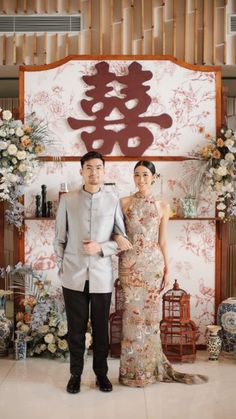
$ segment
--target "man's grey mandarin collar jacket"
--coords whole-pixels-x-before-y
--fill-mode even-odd
[[[126,238],[123,214],[119,202],[119,196],[103,187],[96,193],[92,194],[86,191],[82,188],[78,191],[70,192],[62,195],[60,200],[56,218],[56,231],[54,243],[54,247],[57,257],[62,258],[62,270],[61,277],[63,286],[69,289],[83,291],[86,280],[89,280],[89,289],[91,293],[102,293],[111,292],[113,288],[113,277],[111,256],[117,253],[118,249],[116,242],[112,240],[112,234],[120,234]],[[82,240],[92,240],[96,241],[101,245],[102,251],[101,255],[88,256],[84,254]]]

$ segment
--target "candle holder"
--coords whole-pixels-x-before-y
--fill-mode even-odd
[[[40,217],[41,213],[41,197],[40,195],[36,195],[35,200],[36,204],[36,208],[35,215],[36,217]]]
[[[47,190],[47,186],[45,185],[41,185],[41,195],[42,199],[41,208],[41,213],[42,217],[47,217],[47,205],[46,198]]]

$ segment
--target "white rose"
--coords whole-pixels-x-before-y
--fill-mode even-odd
[[[2,117],[3,119],[8,121],[9,120],[12,118],[12,114],[11,111],[7,110],[6,110],[2,112]]]
[[[224,218],[225,217],[225,213],[220,211],[218,214],[219,219],[220,218]]]
[[[224,145],[228,147],[232,147],[234,145],[234,141],[231,139],[227,139],[224,143]]]
[[[44,339],[46,343],[51,344],[55,342],[55,339],[52,333],[47,333],[49,334],[45,335]]]
[[[14,165],[18,162],[16,158],[12,158],[12,162]]]
[[[63,350],[64,351],[68,350],[68,344],[66,340],[64,339],[61,340],[60,338],[58,341],[58,345],[59,349]]]
[[[26,152],[24,151],[18,151],[16,155],[16,157],[19,159],[17,160],[22,160],[26,158]]]
[[[58,336],[62,336],[66,335],[68,330],[67,327],[67,323],[68,322],[64,321],[60,323],[58,327]]]
[[[235,159],[233,154],[232,153],[228,153],[225,155],[225,159],[226,161],[230,161],[231,162],[235,160],[233,159]]]
[[[0,132],[0,137],[6,137],[6,131],[3,129],[1,129]]]
[[[225,132],[225,137],[227,138],[231,138],[232,136],[232,131],[233,130],[229,129]]]
[[[4,150],[8,147],[8,143],[4,141],[1,141],[0,139],[0,150]]]
[[[15,132],[16,136],[20,137],[24,135],[24,132],[21,127],[17,127]]]
[[[223,176],[227,175],[227,168],[225,167],[220,167],[216,169],[216,173],[221,176]]]
[[[53,317],[50,317],[49,320],[49,326],[52,327],[56,327],[57,325],[57,319]]]
[[[53,343],[51,343],[48,345],[48,349],[51,353],[55,353],[57,349],[56,345]]]
[[[12,135],[15,133],[15,130],[12,128],[9,129],[9,134]]]
[[[25,172],[27,170],[27,166],[23,163],[21,163],[18,168],[19,171],[21,172]]]
[[[29,329],[30,329],[28,325],[24,324],[20,327],[20,329],[21,331],[27,333],[28,333]]]
[[[226,206],[224,203],[220,203],[217,205],[217,209],[219,210],[223,210],[227,207]]]
[[[17,145],[11,144],[10,144],[7,149],[9,155],[16,155],[16,154],[18,150],[16,146]]]

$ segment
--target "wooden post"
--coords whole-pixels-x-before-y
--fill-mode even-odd
[[[188,0],[185,0],[184,5],[184,58],[185,62],[187,60],[188,42],[188,35],[187,37],[188,29]]]
[[[224,5],[224,10],[223,27],[224,44],[223,55],[223,63],[225,66],[226,62],[226,23],[227,7],[227,0],[225,0]]]
[[[33,40],[33,62],[34,66],[36,64],[37,54],[37,46],[38,42],[37,37],[37,33],[34,33]]]
[[[144,0],[141,0],[141,54],[143,55],[145,53],[144,48]]]
[[[165,21],[165,4],[163,1],[162,8],[162,34],[163,32],[162,41],[162,54],[165,55],[166,51],[166,38]]]
[[[7,38],[6,34],[3,34],[3,57],[2,59],[3,65],[6,65],[6,59],[7,55],[6,57],[7,51]]]
[[[194,64],[196,65],[198,62],[198,0],[194,0]]]
[[[206,4],[205,0],[203,0],[202,9],[203,30],[202,37],[202,64],[205,64],[206,62]]]
[[[213,0],[212,5],[212,64],[215,65],[216,57],[216,0]]]
[[[0,267],[4,267],[5,266],[4,249],[4,202],[0,201]]]
[[[173,56],[176,57],[176,0],[173,0]]]
[[[18,64],[17,63],[17,53],[16,38],[17,38],[16,33],[14,33],[13,38],[13,58],[12,60],[14,65]]]
[[[22,39],[22,62],[24,66],[26,63],[26,35],[24,32]]]

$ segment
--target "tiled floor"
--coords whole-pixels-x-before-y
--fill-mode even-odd
[[[16,361],[10,358],[0,358],[0,419],[7,419],[98,419],[225,419],[236,419],[236,360],[231,360],[221,357],[219,361],[208,361],[206,352],[198,352],[197,361],[193,364],[176,364],[176,369],[188,372],[202,373],[209,376],[209,383],[191,386],[177,383],[158,383],[144,389],[138,388],[131,388],[119,385],[117,377],[119,364],[119,359],[109,359],[109,376],[114,386],[113,392],[105,394],[95,388],[94,377],[91,367],[91,355],[87,359],[82,380],[81,393],[74,395],[66,393],[65,388],[69,375],[69,364],[65,362],[33,358],[29,358],[25,361]]]

